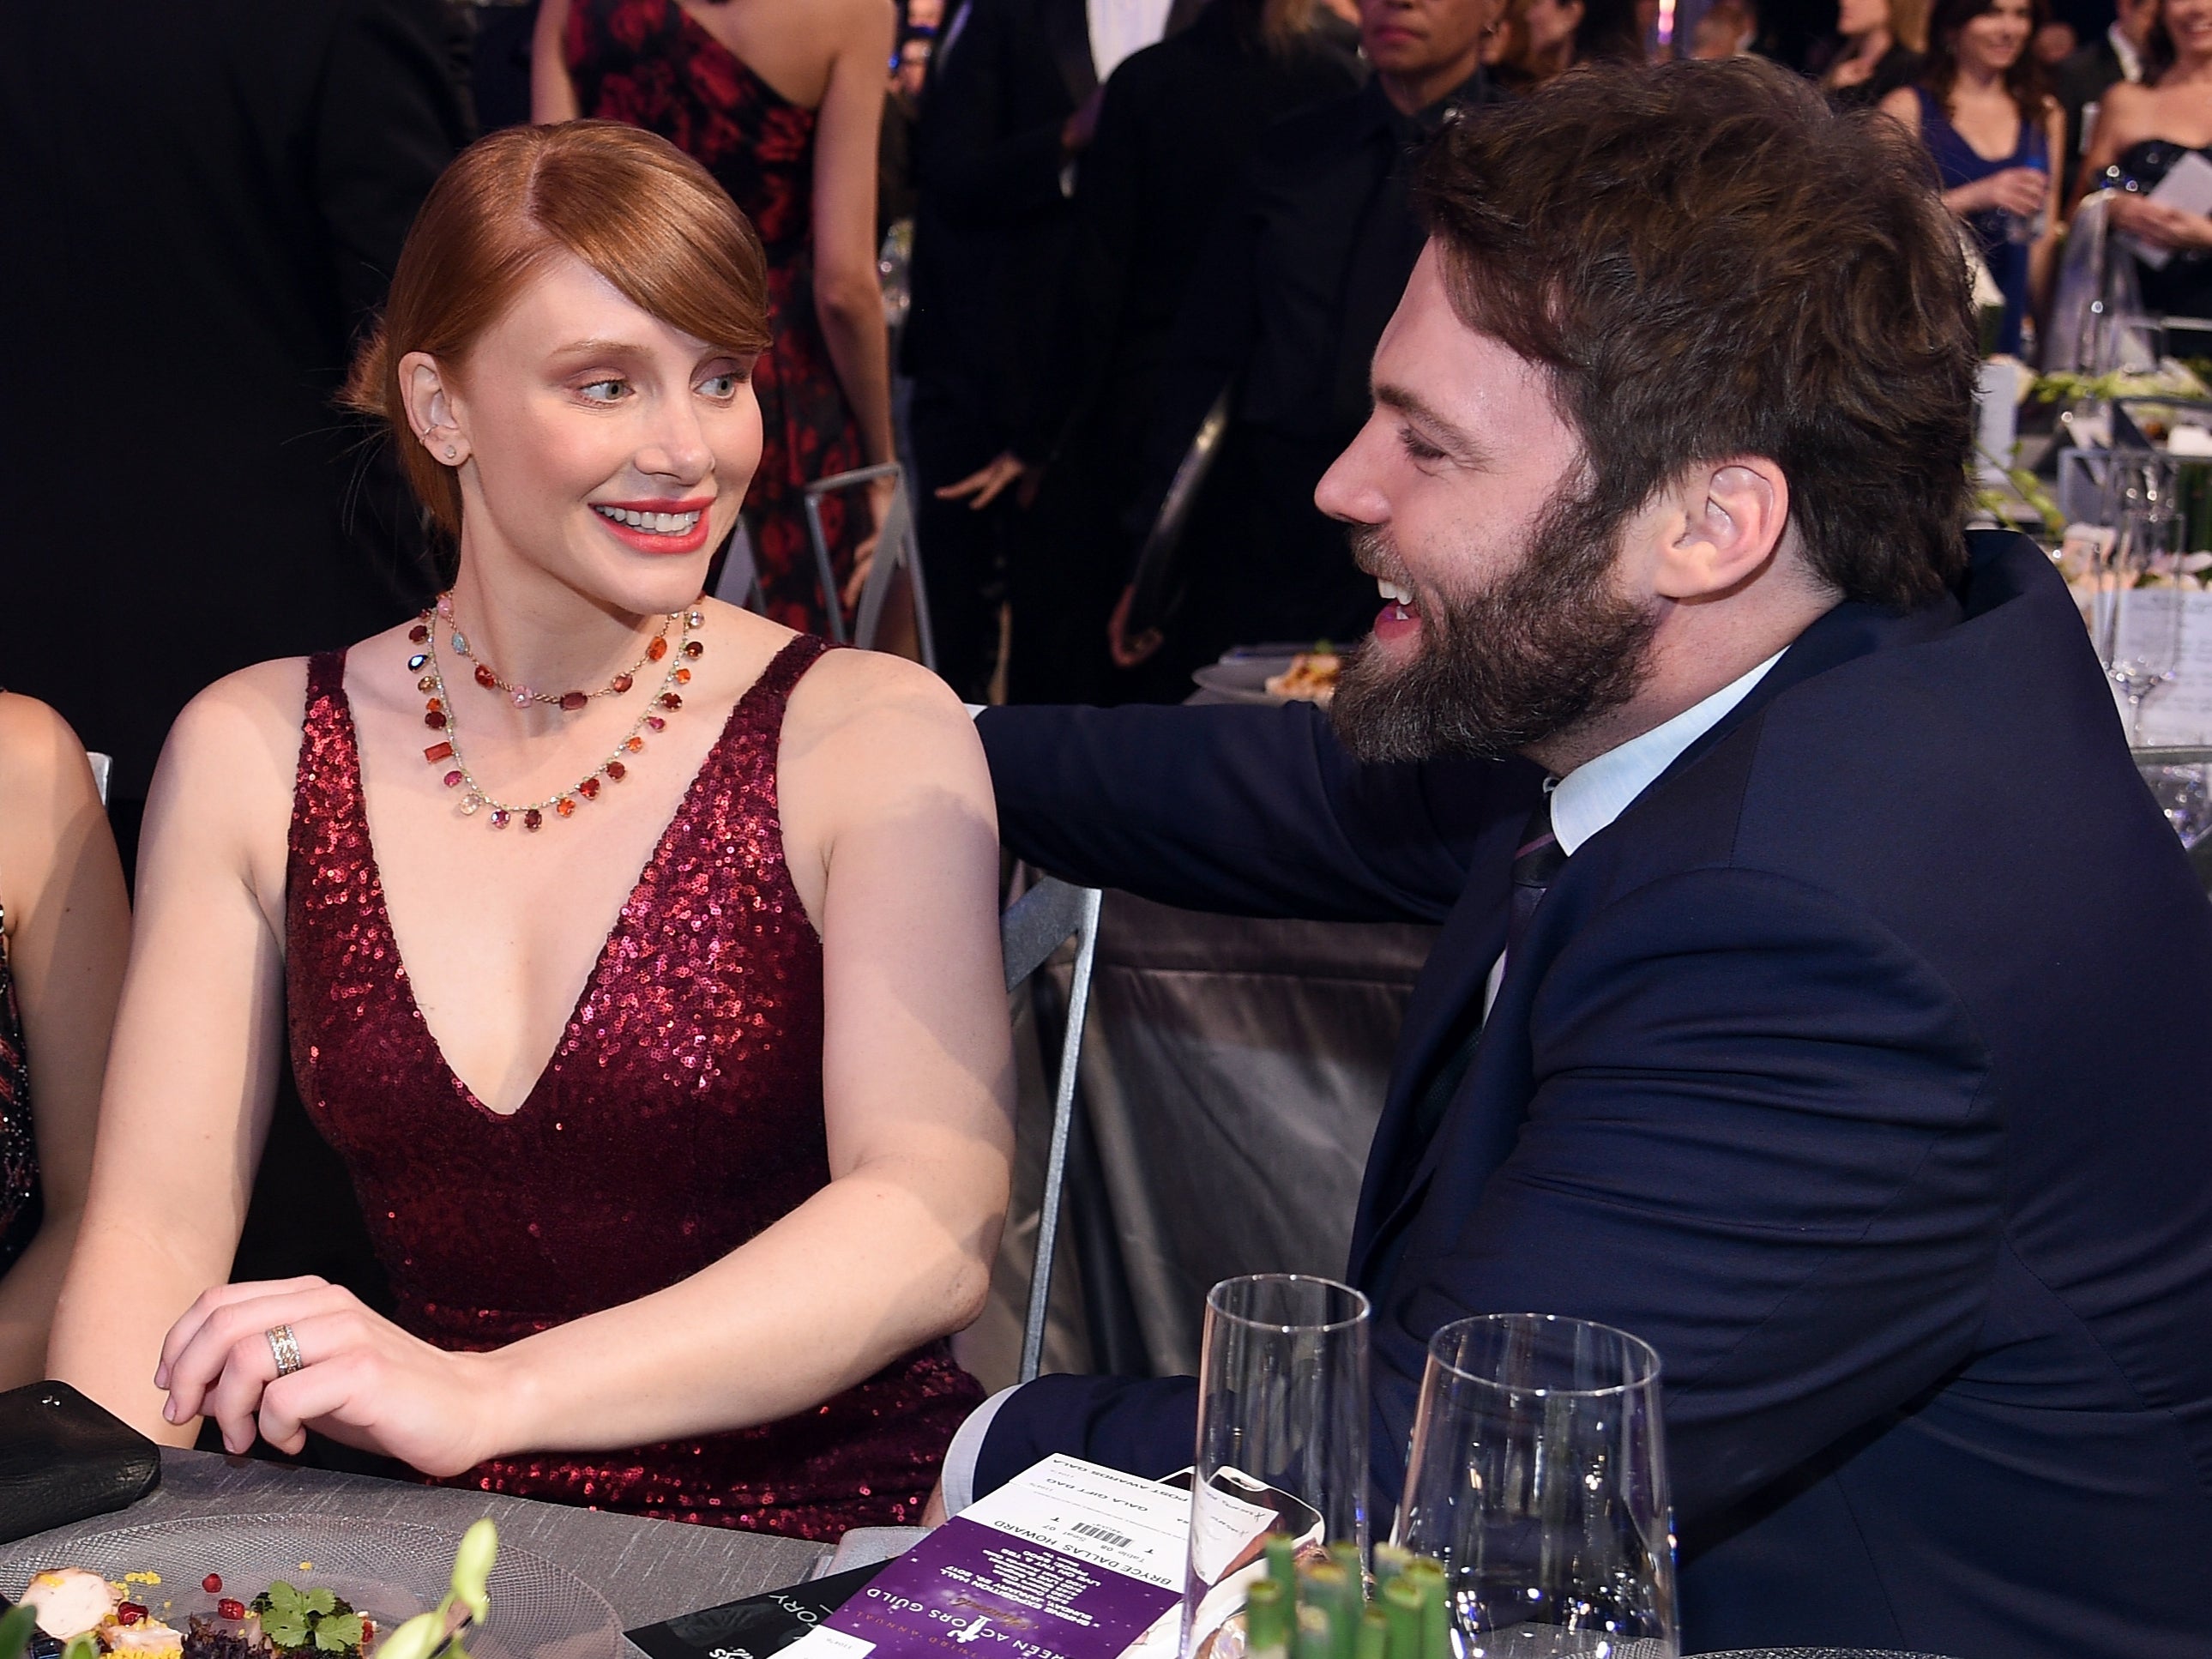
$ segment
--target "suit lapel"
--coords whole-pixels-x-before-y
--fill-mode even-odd
[[[1099,85],[1091,51],[1085,0],[1045,0],[1042,11],[1048,46],[1072,103],[1079,106]]]
[[[1418,1100],[1435,1067],[1443,1062],[1472,1000],[1478,1005],[1491,967],[1503,948],[1510,902],[1509,874],[1513,850],[1534,793],[1516,791],[1514,798],[1475,842],[1468,884],[1449,915],[1409,999],[1384,1106],[1370,1152],[1353,1233],[1352,1270],[1356,1281],[1382,1216],[1398,1204],[1407,1168],[1422,1150],[1410,1143]],[[1529,773],[1531,790],[1538,775]]]

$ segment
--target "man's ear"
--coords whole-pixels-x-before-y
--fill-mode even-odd
[[[1658,553],[1653,587],[1660,598],[1692,601],[1732,591],[1765,567],[1783,541],[1790,515],[1789,483],[1780,466],[1767,458],[1750,456],[1696,466],[1685,474],[1674,491],[1679,515],[1675,534]]]

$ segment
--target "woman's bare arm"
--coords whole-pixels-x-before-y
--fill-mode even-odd
[[[876,228],[879,135],[890,57],[895,41],[896,15],[889,0],[842,0],[851,22],[844,28],[819,112],[815,137],[812,295],[834,368],[858,424],[868,464],[893,459],[888,347],[877,259]]]
[[[305,674],[299,663],[264,664],[219,683],[189,705],[171,732],[147,807],[136,930],[107,1069],[88,1200],[54,1325],[52,1370],[143,1431],[173,1443],[190,1443],[196,1425],[165,1423],[154,1376],[162,1336],[179,1310],[228,1275],[265,1129],[283,1053],[281,915],[284,852]]]
[[[532,120],[539,125],[576,119],[580,112],[576,92],[565,61],[564,41],[570,0],[542,0],[532,33],[531,67]]]
[[[32,1110],[44,1212],[40,1231],[0,1282],[0,1389],[44,1378],[54,1310],[85,1205],[103,1073],[129,945],[130,914],[120,862],[82,745],[60,716],[31,698],[0,696],[0,896],[8,921],[9,966],[18,994],[30,1065]]]
[[[982,1305],[1007,1197],[1011,1150],[1011,1054],[996,923],[997,840],[990,781],[972,726],[948,689],[924,670],[872,653],[836,653],[801,681],[787,720],[779,774],[786,857],[823,938],[825,1113],[831,1181],[811,1198],[726,1257],[677,1285],[483,1355],[441,1352],[369,1313],[338,1288],[313,1285],[228,1285],[204,1297],[171,1336],[165,1364],[182,1413],[210,1409],[238,1449],[256,1433],[293,1449],[307,1425],[445,1475],[495,1455],[617,1448],[770,1422],[817,1404],[921,1344],[969,1323]],[[280,1320],[293,1326],[308,1364],[277,1382],[262,1332]]]

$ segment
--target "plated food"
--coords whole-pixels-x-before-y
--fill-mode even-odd
[[[69,1566],[33,1574],[20,1599],[33,1610],[41,1642],[34,1642],[33,1659],[61,1653],[66,1645],[87,1638],[100,1653],[124,1659],[364,1659],[376,1638],[376,1626],[326,1586],[302,1590],[283,1580],[271,1582],[246,1601],[226,1593],[222,1576],[210,1571],[199,1581],[198,1593],[208,1603],[204,1612],[179,1608],[157,1572],[134,1572],[114,1583],[82,1566]],[[169,1621],[183,1619],[183,1632]]]
[[[1340,667],[1340,658],[1335,651],[1324,646],[1294,655],[1284,672],[1267,678],[1265,690],[1273,696],[1327,704],[1334,696]]]

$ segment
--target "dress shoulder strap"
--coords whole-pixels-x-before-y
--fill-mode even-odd
[[[314,654],[309,659],[289,842],[297,876],[300,860],[327,848],[338,823],[344,820],[359,787],[350,709],[343,688],[347,652],[341,650]]]

